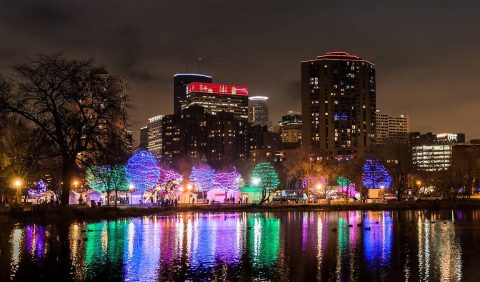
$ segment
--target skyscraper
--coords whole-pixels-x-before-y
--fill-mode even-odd
[[[282,143],[282,149],[291,149],[299,147],[300,145],[302,134],[302,115],[299,114],[292,111],[288,111],[290,112],[286,115],[281,116],[283,121],[279,122],[280,127],[280,131]]]
[[[194,105],[197,105],[203,107],[206,113],[214,115],[222,111],[233,114],[236,119],[241,119],[248,120],[248,88],[244,86],[222,84],[204,83],[195,82],[188,84],[185,102],[181,104],[182,111]]]
[[[164,115],[158,115],[153,117],[149,118],[149,122],[147,126],[148,136],[148,146],[147,144],[148,151],[150,151],[157,159],[161,159],[162,153],[163,140],[162,139],[162,120],[164,117]]]
[[[193,82],[199,82],[212,83],[212,77],[207,75],[199,74],[187,73],[182,74],[175,74],[174,77],[174,114],[181,114],[181,104],[185,101],[187,92],[187,85]]]
[[[247,121],[235,118],[233,113],[220,112],[214,115],[206,112],[204,108],[198,105],[194,105],[184,110],[180,114],[168,115],[162,120],[163,126],[163,155],[164,161],[172,163],[178,160],[182,160],[218,163],[225,162],[230,163],[247,157]]]
[[[141,150],[147,150],[148,146],[148,128],[149,127],[145,126],[140,129],[140,135],[138,149]]]
[[[250,96],[248,103],[248,121],[254,125],[267,126],[270,128],[271,124],[269,120],[269,112],[267,104],[268,97],[262,96]]]
[[[390,143],[396,143],[407,144],[409,140],[409,121],[408,116],[403,114],[396,116],[383,113],[377,110],[376,117],[376,132],[375,143],[379,145]]]
[[[376,95],[375,68],[373,64],[356,56],[343,52],[330,52],[311,60],[301,62],[302,121],[303,125],[302,140],[302,146],[305,150],[318,156],[333,158],[350,158],[364,153],[366,149],[374,143],[375,131]]]

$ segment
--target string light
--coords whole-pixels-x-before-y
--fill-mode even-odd
[[[365,187],[369,189],[389,188],[392,182],[391,178],[387,170],[384,165],[383,165],[377,161],[371,159],[367,159],[363,167],[362,174],[362,182]]]
[[[240,177],[241,177],[239,173],[234,169],[233,171],[229,172],[220,172],[215,174],[213,181],[213,187],[217,189],[232,190],[238,190],[239,186]]]
[[[277,172],[276,172],[274,167],[268,162],[261,162],[256,165],[252,173],[251,178],[251,184],[253,187],[257,187],[261,188],[266,187],[276,189],[280,184]]]
[[[215,170],[212,168],[206,165],[199,167],[193,167],[190,176],[190,182],[194,184],[197,189],[201,191],[208,191],[214,188],[214,184]]]
[[[151,189],[157,185],[159,181],[161,172],[159,165],[156,159],[150,152],[142,150],[133,155],[128,161],[126,168],[126,173],[129,180],[134,186],[138,190],[143,191]]]
[[[46,182],[42,179],[41,179],[35,183],[35,188],[33,189],[28,189],[27,191],[28,195],[33,196],[37,196],[42,194],[46,192],[47,190],[47,186]]]
[[[116,190],[121,191],[127,191],[129,188],[129,184],[124,166],[116,165],[110,166],[109,164],[104,166],[92,166],[87,169],[87,174],[86,179],[89,186],[96,191],[103,193],[104,192]]]
[[[161,171],[159,183],[160,185],[164,185],[169,183],[172,182],[180,183],[181,182],[183,178],[182,174],[179,173],[173,169],[163,168],[161,168]]]

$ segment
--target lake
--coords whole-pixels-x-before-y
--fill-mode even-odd
[[[90,222],[68,222],[48,224],[3,223],[0,230],[0,281],[16,280],[43,281],[86,281],[99,280],[103,281],[220,280],[330,281],[460,281],[477,280],[480,263],[480,210],[443,210],[439,211],[334,211],[243,213],[200,213],[190,212],[106,221]]]

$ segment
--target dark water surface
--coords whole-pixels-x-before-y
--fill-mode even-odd
[[[0,281],[16,280],[29,281],[68,281],[72,280],[91,281],[223,280],[366,281],[480,281],[480,210],[456,211],[380,211],[370,212],[356,211],[334,212],[318,211],[306,212],[244,213],[184,213],[88,223],[82,222],[43,225],[39,224],[2,224],[0,231]]]

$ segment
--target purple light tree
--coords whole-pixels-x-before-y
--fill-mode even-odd
[[[233,171],[227,172],[222,172],[216,173],[213,179],[213,187],[217,189],[230,190],[238,190],[239,186],[240,177],[241,177],[239,173],[234,169]]]

